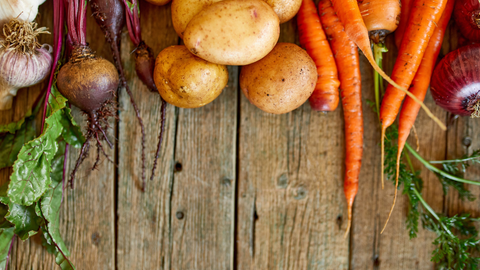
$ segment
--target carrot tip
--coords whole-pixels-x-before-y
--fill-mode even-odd
[[[352,216],[352,205],[349,204],[348,209],[348,221],[346,230],[344,235],[344,239],[346,239],[349,234],[351,226]]]
[[[399,171],[400,157],[401,153],[399,150],[399,154],[397,154],[396,173],[396,179],[394,197],[393,204],[392,204],[388,217],[382,230],[381,233],[382,234],[386,228],[387,225],[392,213],[395,206],[397,196],[398,184],[399,175]]]

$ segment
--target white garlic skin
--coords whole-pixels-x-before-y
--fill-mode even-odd
[[[11,109],[13,98],[17,93],[20,88],[28,87],[37,84],[47,77],[51,70],[52,64],[52,57],[49,51],[42,47],[32,54],[19,53],[13,49],[0,49],[0,110],[6,110]]]
[[[4,24],[9,22],[11,19],[16,18],[26,21],[33,21],[37,15],[38,11],[38,6],[42,4],[46,0],[0,0],[0,30]]]

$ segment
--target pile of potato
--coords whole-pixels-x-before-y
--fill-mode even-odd
[[[154,79],[161,96],[169,103],[182,108],[196,108],[206,105],[218,97],[228,82],[228,74],[226,65],[243,65],[240,76],[240,87],[251,103],[266,112],[278,114],[287,113],[301,106],[310,96],[314,90],[318,75],[315,64],[305,51],[296,45],[288,43],[277,43],[280,35],[280,24],[293,18],[299,10],[302,0],[173,0],[171,7],[173,24],[176,32],[183,40],[185,45],[168,47],[157,56],[155,66]],[[153,3],[164,3],[169,1],[161,0],[147,0]]]

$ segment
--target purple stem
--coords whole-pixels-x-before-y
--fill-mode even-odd
[[[14,234],[14,235],[11,242],[7,256],[6,260],[6,264],[5,269],[8,269],[9,259],[11,254],[12,248],[13,250],[13,245],[15,241],[16,237],[16,234]]]
[[[43,132],[45,122],[48,103],[49,99],[49,95],[51,94],[51,89],[53,81],[55,75],[56,67],[60,58],[61,53],[63,32],[64,18],[64,4],[63,0],[54,0],[54,60],[53,62],[49,80],[43,113],[41,131]]]
[[[138,5],[137,0],[123,0],[124,3],[126,8],[126,17],[127,25],[130,37],[135,46],[138,47],[142,39],[141,36],[140,17],[139,19]],[[133,5],[133,11],[129,9],[128,1],[131,1]]]
[[[64,159],[63,169],[62,178],[62,191],[61,206],[63,202],[63,196],[65,189],[65,183],[66,169],[68,157],[69,148],[69,144],[67,143],[65,148]]]

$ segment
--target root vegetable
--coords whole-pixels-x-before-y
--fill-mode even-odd
[[[130,98],[130,101],[133,107],[141,129],[142,139],[141,147],[142,165],[142,175],[141,173],[142,184],[141,188],[143,192],[145,188],[145,130],[139,110],[134,100],[133,95],[127,83],[120,57],[120,46],[121,32],[125,24],[126,19],[124,3],[120,0],[90,0],[91,7],[93,15],[97,23],[101,28],[105,35],[105,37],[111,48],[115,65],[119,73],[121,85],[125,87],[126,91]]]
[[[112,145],[107,138],[105,130],[108,125],[107,123],[108,117],[113,115],[108,105],[114,96],[119,86],[119,77],[114,65],[105,59],[97,58],[93,51],[89,48],[86,42],[86,2],[82,0],[67,1],[67,22],[69,39],[72,40],[73,50],[68,63],[61,68],[57,76],[57,86],[60,93],[66,97],[70,103],[81,109],[88,116],[88,129],[85,142],[82,147],[81,152],[74,169],[71,174],[70,183],[72,188],[76,172],[84,159],[86,158],[90,145],[90,139],[95,139],[97,143],[97,148],[100,154],[100,150],[108,159],[101,142],[103,138],[112,148]],[[96,164],[98,163],[99,155],[97,155],[97,160]]]

